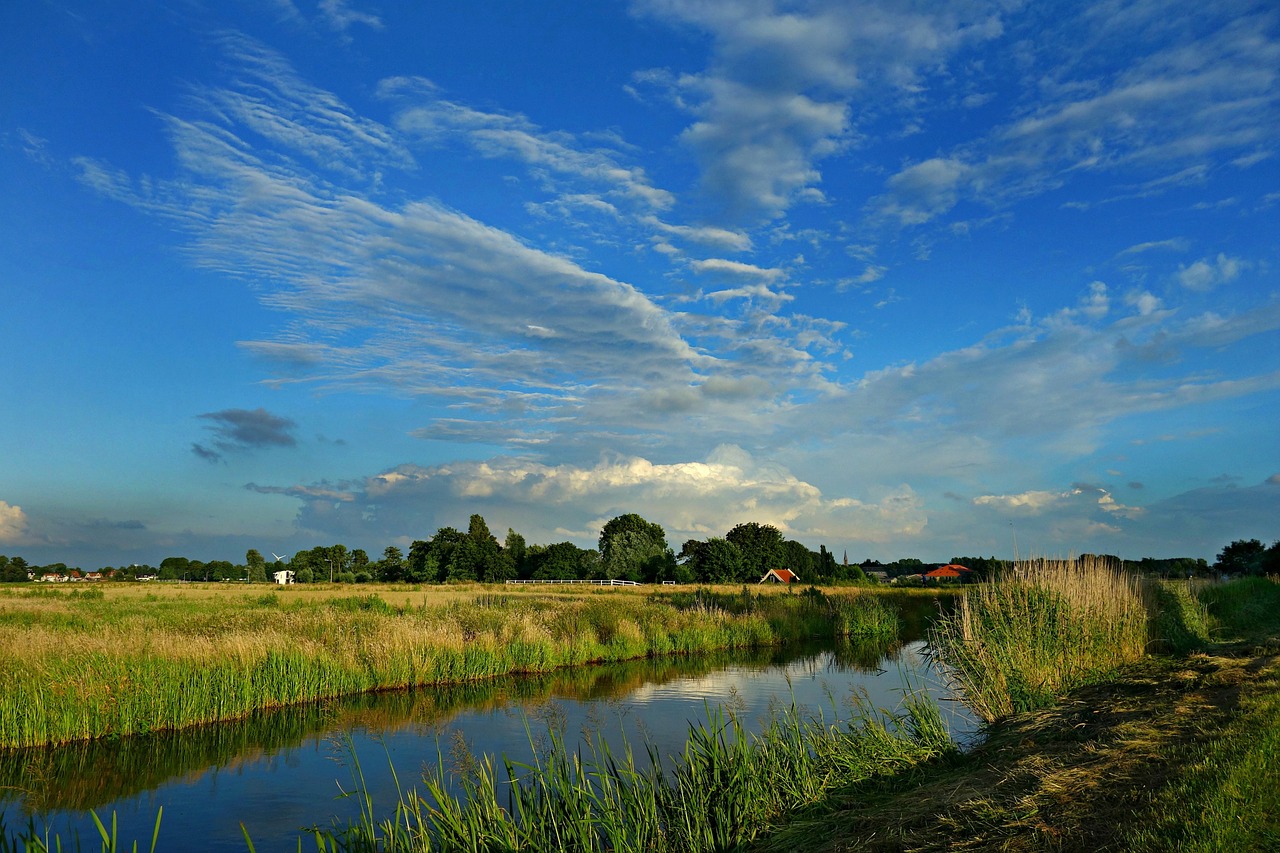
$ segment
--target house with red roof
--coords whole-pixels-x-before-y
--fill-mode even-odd
[[[963,581],[973,571],[967,567],[957,564],[948,564],[922,574],[921,577],[927,582]]]
[[[760,579],[759,584],[768,581],[787,584],[799,580],[798,575],[791,571],[786,569],[771,569]]]

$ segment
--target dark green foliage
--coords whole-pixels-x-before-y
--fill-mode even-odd
[[[786,556],[782,536],[779,530],[772,525],[749,522],[736,526],[726,534],[726,539],[737,547],[742,555],[744,576],[743,580],[752,579],[757,580],[772,569],[787,568],[784,564]]]
[[[1224,547],[1218,555],[1214,567],[1217,571],[1235,576],[1280,574],[1280,539],[1267,548],[1258,538],[1249,540],[1236,540]]]

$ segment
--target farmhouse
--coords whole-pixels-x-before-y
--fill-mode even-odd
[[[922,574],[922,578],[927,582],[959,581],[963,581],[966,576],[970,574],[972,570],[959,564],[948,564]]]
[[[289,585],[295,583],[295,574],[293,570],[280,570],[273,574],[274,583],[281,585]]]
[[[759,583],[763,583],[770,581],[777,583],[789,583],[799,580],[798,575],[791,571],[786,569],[771,569],[760,579]]]

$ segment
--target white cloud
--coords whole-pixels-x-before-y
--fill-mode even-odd
[[[664,222],[655,217],[644,217],[644,222],[662,233],[699,244],[719,247],[733,251],[749,251],[752,247],[752,241],[749,235],[742,231],[707,225],[699,226],[675,225]]]
[[[1133,291],[1125,295],[1125,302],[1136,310],[1140,316],[1146,317],[1152,315],[1161,308],[1162,303],[1160,299],[1147,291]]]
[[[670,87],[675,103],[696,116],[681,138],[701,160],[705,188],[733,214],[777,215],[798,201],[821,200],[819,163],[854,142],[852,100],[872,82],[905,97],[917,86],[922,69],[936,69],[965,44],[995,38],[1001,31],[997,5],[980,3],[971,8],[924,11],[881,2],[811,2],[784,6],[770,2],[746,4],[722,0],[637,0],[636,9],[658,18],[703,29],[713,38],[713,59],[705,72],[680,76],[652,72],[637,77],[637,84],[661,83]]]
[[[1201,259],[1188,266],[1181,266],[1177,275],[1178,282],[1185,288],[1195,291],[1207,291],[1235,279],[1247,264],[1240,259],[1227,256],[1220,252],[1216,258],[1207,258]]]
[[[377,15],[358,11],[350,8],[346,0],[320,0],[319,7],[324,19],[333,30],[340,32],[345,32],[354,24],[361,24],[379,30],[383,28],[383,23]]]
[[[1140,254],[1152,251],[1165,251],[1182,252],[1187,250],[1191,242],[1185,238],[1179,237],[1156,241],[1151,241],[1133,245],[1121,251],[1120,255]]]
[[[0,543],[13,544],[22,544],[28,541],[28,525],[26,516],[21,507],[16,505],[11,505],[4,501],[0,500]]]
[[[571,535],[584,545],[591,542],[605,522],[618,513],[634,512],[663,525],[676,550],[684,539],[723,535],[735,525],[750,520],[777,526],[786,536],[813,543],[851,540],[877,542],[921,532],[927,521],[920,498],[906,485],[884,492],[874,501],[826,497],[817,487],[798,478],[782,467],[761,460],[732,444],[716,448],[704,461],[657,463],[639,456],[613,456],[588,467],[566,464],[548,465],[527,459],[507,457],[435,466],[403,465],[350,486],[354,500],[333,496],[330,485],[269,490],[305,500],[299,523],[308,529],[317,526],[316,512],[324,513],[324,525],[343,519],[357,528],[366,524],[392,529],[405,518],[415,518],[417,524],[456,525],[470,512],[481,512],[497,530],[512,525],[533,542],[548,542]]]
[[[1100,174],[1119,182],[1110,201],[1156,195],[1209,180],[1216,166],[1251,158],[1269,144],[1280,107],[1275,70],[1280,59],[1280,44],[1259,34],[1273,28],[1267,13],[1241,14],[1230,8],[1214,9],[1194,26],[1174,30],[1166,22],[1180,17],[1158,4],[1132,4],[1126,8],[1133,26],[1125,30],[1089,6],[1079,16],[1066,15],[1055,24],[1056,36],[1049,36],[1037,20],[1036,43],[1025,47],[1035,60],[1054,69],[1036,82],[1035,99],[1013,104],[1009,119],[984,136],[959,140],[953,149],[904,166],[887,180],[884,193],[869,206],[874,214],[912,227],[946,215],[963,200],[974,200],[997,208],[1074,183],[1081,174]],[[1094,61],[1095,53],[1115,59],[1117,51],[1080,50],[1078,45],[1119,39],[1126,45],[1125,62],[1104,66]],[[1167,241],[1134,247],[1133,251],[1178,247]],[[1006,19],[1014,28],[1034,26],[1014,13]],[[1090,203],[1066,201],[1062,206],[1089,209]],[[1155,30],[1163,37],[1150,40],[1136,34]]]
[[[615,149],[590,145],[568,133],[545,131],[524,116],[482,111],[442,98],[437,87],[429,81],[404,77],[384,79],[379,86],[379,94],[402,105],[395,120],[397,128],[418,142],[435,143],[455,138],[464,139],[483,157],[513,159],[533,169],[550,171],[565,180],[582,181],[605,187],[619,202],[624,198],[640,204],[644,211],[666,209],[674,203],[674,195],[653,185],[642,167],[625,165]],[[730,232],[714,233],[691,230],[685,233],[725,238]],[[572,195],[575,190],[562,190],[553,185],[553,191]]]
[[[776,281],[785,274],[783,270],[776,268],[762,268],[751,264],[719,258],[695,259],[690,261],[690,266],[696,273],[707,273],[733,277],[762,280],[768,282]]]
[[[946,213],[957,204],[967,183],[974,175],[974,168],[956,159],[933,158],[909,167],[892,176],[887,183],[889,193],[882,203],[882,212],[897,219],[904,225],[921,224]]]
[[[1029,491],[1018,494],[1008,495],[985,495],[976,497],[972,501],[974,505],[991,507],[1007,511],[1023,511],[1034,514],[1062,504],[1062,503],[1078,492]]]

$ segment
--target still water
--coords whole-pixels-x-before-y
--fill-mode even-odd
[[[66,842],[78,833],[87,848],[97,849],[91,809],[109,825],[112,811],[117,815],[120,837],[148,847],[159,808],[163,807],[159,850],[245,851],[242,822],[259,851],[296,850],[301,830],[357,818],[356,801],[339,797],[353,788],[353,753],[376,808],[391,812],[397,799],[392,767],[408,789],[426,767],[452,767],[469,755],[487,754],[525,761],[554,728],[568,745],[584,744],[598,735],[615,748],[626,739],[640,756],[647,741],[667,757],[681,753],[690,725],[699,725],[716,706],[734,714],[751,731],[759,731],[773,715],[793,704],[805,714],[831,722],[851,718],[858,696],[889,712],[899,708],[905,688],[924,689],[940,699],[954,736],[963,742],[978,730],[973,716],[948,697],[941,676],[931,668],[921,641],[884,646],[840,644],[642,661],[449,687],[368,695],[263,713],[242,721],[150,736],[100,741],[63,748],[0,751],[0,807],[11,832],[30,817]]]

